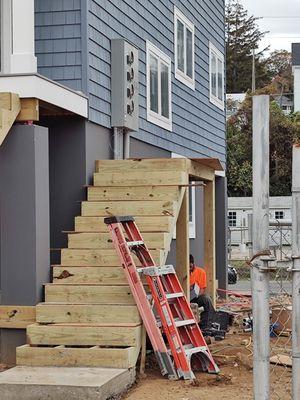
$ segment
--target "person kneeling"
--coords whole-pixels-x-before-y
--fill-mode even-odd
[[[195,264],[193,255],[190,255],[190,278],[191,294],[190,303],[197,303],[199,307],[203,307],[204,310],[201,314],[200,327],[203,331],[209,327],[215,313],[215,310],[211,299],[206,293],[206,289],[207,285],[206,280],[206,273],[204,269],[197,266]]]

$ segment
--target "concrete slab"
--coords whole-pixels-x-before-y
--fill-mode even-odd
[[[38,367],[19,366],[0,373],[0,400],[76,400],[80,399],[89,400],[105,400],[111,397],[119,395],[132,385],[135,379],[135,369],[114,369],[104,368]]]

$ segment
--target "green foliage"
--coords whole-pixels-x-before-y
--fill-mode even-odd
[[[248,94],[245,100],[236,114],[227,121],[227,134],[228,156],[227,160],[228,196],[252,196],[252,95]],[[276,102],[270,102],[270,196],[290,195],[291,189],[292,163],[292,148],[293,142],[298,141],[300,137],[300,113],[286,117]],[[262,90],[255,93],[256,94],[262,94]]]
[[[227,84],[227,93],[238,93],[245,92],[252,87],[252,51],[258,48],[260,40],[262,39],[266,32],[261,32],[256,24],[257,18],[248,15],[247,11],[239,2],[234,0],[228,3],[226,7],[226,14],[225,18],[226,28],[226,54],[227,72],[226,76]],[[268,60],[263,58],[264,51],[260,51],[255,57],[256,83],[258,87],[263,87],[271,82],[271,78],[268,69]]]

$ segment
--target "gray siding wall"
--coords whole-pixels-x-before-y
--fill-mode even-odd
[[[85,63],[82,57],[82,23],[81,0],[35,0],[35,40],[36,54],[38,62],[38,72],[43,75],[62,84],[66,85],[75,90],[83,90],[82,78],[83,74],[82,67]]]
[[[160,0],[124,0],[120,1],[100,0],[89,0],[88,23],[88,60],[90,68],[89,73],[90,120],[110,128],[110,39],[124,37],[139,47],[140,71],[139,77],[140,85],[140,131],[133,136],[159,147],[187,156],[204,156],[217,157],[225,162],[225,113],[209,102],[209,40],[224,54],[224,5],[223,0],[204,0],[200,2],[195,0],[180,1]],[[146,121],[146,57],[145,48],[147,39],[164,51],[172,60],[172,94],[173,132],[169,132]],[[195,69],[196,89],[195,92],[174,78],[174,4],[195,24]]]
[[[210,41],[224,54],[224,0],[188,0],[184,1],[176,0],[90,0],[36,0],[36,51],[38,59],[38,69],[40,73],[69,86],[74,89],[84,91],[89,97],[90,111],[89,116],[90,120],[107,128],[111,128],[111,68],[110,39],[123,37],[132,42],[139,48],[140,71],[139,75],[140,87],[140,130],[132,136],[161,148],[190,157],[216,157],[225,162],[226,147],[225,142],[225,113],[209,102],[209,45]],[[173,133],[146,121],[146,40],[150,41],[172,58],[172,105]],[[174,72],[174,5],[178,7],[195,26],[195,68],[196,90],[194,91],[175,79]]]

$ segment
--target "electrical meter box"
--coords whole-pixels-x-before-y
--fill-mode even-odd
[[[123,127],[130,131],[138,131],[139,113],[139,75],[138,49],[131,43],[123,39],[111,39],[111,96],[112,118],[111,123],[112,127]]]

